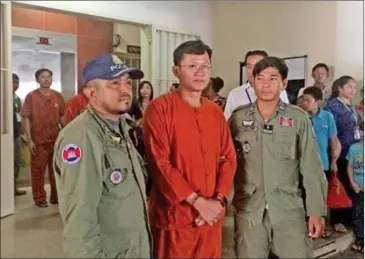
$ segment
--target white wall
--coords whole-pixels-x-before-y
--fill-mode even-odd
[[[363,1],[327,1],[218,1],[213,4],[212,16],[213,22],[213,42],[214,46],[213,65],[213,73],[222,77],[225,81],[226,88],[222,94],[227,94],[231,88],[237,87],[239,80],[239,61],[243,61],[245,53],[250,50],[259,49],[267,50],[270,55],[276,55],[280,57],[294,56],[308,54],[308,70],[307,77],[309,85],[312,81],[310,74],[312,68],[316,63],[323,62],[329,65],[331,70],[328,85],[332,84],[333,79],[345,74],[354,76],[361,88],[363,81],[363,60],[364,56],[363,49],[363,37],[364,33],[363,22]]]
[[[261,49],[265,50],[271,55],[282,57],[308,55],[308,63],[307,84],[312,83],[310,70],[316,63],[323,62],[333,67],[335,60],[335,44],[336,2],[314,1],[218,1],[213,3],[213,42],[214,46],[213,65],[213,73],[217,76],[221,76],[225,82],[225,88],[222,92],[223,95],[227,94],[231,88],[238,86],[239,80],[239,62],[244,60],[245,53],[250,50]]]
[[[114,23],[113,26],[113,35],[118,34],[122,37],[126,44],[127,45],[141,46],[141,26],[133,24],[121,23]]]
[[[363,50],[364,44],[364,25],[363,21],[364,14],[363,5],[363,1],[338,1],[336,4],[336,17],[337,15],[336,24],[335,59],[335,76],[338,77],[344,75],[349,75],[354,77],[359,81],[363,80],[363,62],[364,54]]]
[[[212,44],[211,9],[209,1],[114,1],[27,1],[15,1],[21,3],[45,7],[55,9],[104,17],[113,19],[148,24],[153,24],[174,30],[200,35],[208,44]]]

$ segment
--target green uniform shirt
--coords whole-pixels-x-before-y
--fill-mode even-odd
[[[120,128],[121,135],[111,128],[108,122],[100,117],[90,107],[70,123],[61,131],[55,145],[54,160],[54,166],[59,198],[59,205],[61,217],[64,225],[64,248],[65,256],[75,258],[150,258],[150,250],[152,242],[148,220],[145,185],[146,181],[146,173],[141,159],[128,136],[128,125],[121,119]]]
[[[233,201],[235,208],[245,214],[248,219],[254,222],[261,222],[266,207],[273,224],[285,219],[304,214],[303,201],[298,187],[300,173],[303,177],[303,184],[306,190],[307,216],[317,216],[326,215],[326,202],[327,186],[313,132],[310,122],[306,114],[298,107],[280,102],[276,112],[271,120],[265,122],[260,115],[255,103],[237,108],[233,113],[229,122],[231,131],[238,153],[238,167],[235,179],[235,195]]]
[[[14,138],[19,138],[22,133],[21,118],[20,114],[21,106],[21,100],[14,92],[13,94],[13,126]]]

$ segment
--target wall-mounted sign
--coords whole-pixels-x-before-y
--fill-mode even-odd
[[[37,37],[37,44],[46,45],[51,45],[50,40],[50,38],[46,37]]]
[[[134,54],[141,54],[141,48],[140,46],[128,45],[127,46],[127,53]]]

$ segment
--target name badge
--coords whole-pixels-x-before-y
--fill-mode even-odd
[[[354,139],[359,140],[361,138],[360,135],[359,127],[356,127],[354,134]]]
[[[264,124],[263,131],[264,134],[272,134],[273,132],[273,130],[274,126],[270,124]]]

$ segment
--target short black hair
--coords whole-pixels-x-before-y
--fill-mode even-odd
[[[254,67],[253,72],[253,76],[256,77],[259,73],[265,69],[270,67],[275,68],[278,70],[281,76],[282,80],[284,80],[287,78],[288,74],[288,68],[284,61],[281,59],[276,57],[270,56],[269,57],[265,57],[257,63],[256,64]]]
[[[266,51],[262,50],[254,50],[252,51],[248,51],[245,56],[244,64],[246,65],[246,60],[247,62],[248,57],[253,56],[262,56],[263,58],[268,57],[268,53]]]
[[[222,78],[218,77],[213,77],[211,78],[212,86],[213,90],[217,93],[224,87],[224,82]]]
[[[195,40],[187,41],[183,43],[176,48],[173,53],[173,59],[174,65],[178,65],[181,60],[182,60],[184,55],[187,54],[191,54],[202,55],[206,52],[207,52],[210,60],[211,60],[212,54],[212,49],[201,40],[199,39]]]
[[[319,63],[315,65],[312,69],[312,73],[314,73],[315,70],[319,68],[324,68],[328,74],[329,70],[328,66],[324,63]]]
[[[43,72],[47,72],[52,76],[53,76],[53,72],[50,70],[46,68],[44,68],[37,70],[35,73],[35,77],[37,80],[41,73],[42,74]]]
[[[15,80],[19,80],[19,76],[17,74],[13,73],[12,75],[12,79]]]
[[[321,100],[323,99],[323,95],[322,90],[317,87],[313,86],[309,87],[308,87],[304,89],[303,94],[304,95],[310,95],[317,101]]]

